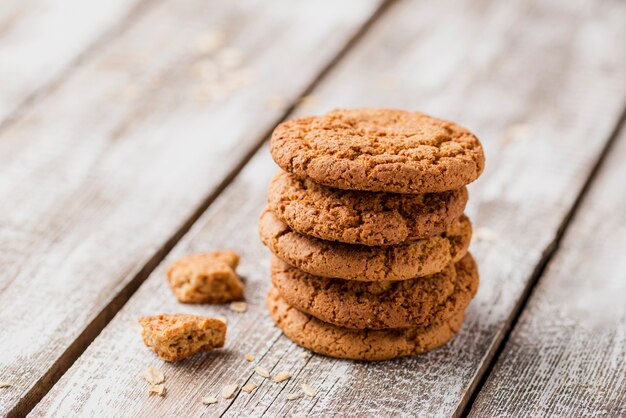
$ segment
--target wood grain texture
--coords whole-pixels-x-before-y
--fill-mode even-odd
[[[575,201],[621,113],[626,95],[626,57],[615,53],[617,41],[626,35],[624,3],[572,3],[536,1],[516,2],[483,1],[401,2],[391,7],[313,93],[300,113],[316,113],[329,108],[349,106],[394,106],[420,110],[458,121],[477,133],[486,147],[487,167],[484,175],[470,190],[469,210],[479,239],[472,245],[481,273],[481,289],[468,311],[466,323],[458,337],[441,349],[422,356],[375,364],[328,359],[318,356],[301,359],[302,350],[280,334],[263,307],[269,280],[269,257],[257,238],[256,219],[265,201],[265,186],[276,169],[264,148],[225,191],[35,410],[33,416],[106,413],[142,416],[164,415],[251,416],[447,416],[458,414],[498,344],[535,269],[557,235],[558,228]],[[238,315],[221,306],[190,306],[177,303],[167,287],[164,268],[181,254],[230,247],[242,254],[241,272],[247,283],[248,312]],[[228,316],[227,348],[175,364],[163,364],[143,345],[134,323],[141,314],[180,312]],[[138,373],[151,365],[165,371],[168,394],[164,398],[150,397]],[[239,393],[235,399],[208,406],[199,403],[202,396],[217,396],[225,384],[260,383],[254,394]],[[281,385],[258,377],[243,355],[249,352],[273,374],[286,370],[294,376]],[[303,383],[311,384],[318,396],[289,401],[285,398]]]
[[[249,0],[237,2],[188,0],[158,4],[138,16],[134,24],[73,73],[61,86],[6,127],[0,135],[0,297],[0,379],[14,385],[0,394],[0,414],[24,410],[82,349],[115,312],[114,304],[128,296],[126,288],[145,268],[150,269],[181,228],[259,144],[283,114],[376,11],[380,1],[350,1],[330,8],[331,1],[315,2],[278,1],[275,8],[268,8],[263,1]],[[224,45],[215,53],[205,53],[213,36],[211,30],[224,33]],[[267,102],[274,97],[283,101],[278,107]],[[213,82],[214,70],[221,81]]]
[[[617,417],[626,415],[626,305],[623,300],[626,293],[626,221],[624,183],[626,176],[626,131],[622,131],[621,136],[578,210],[554,258],[533,293],[503,352],[474,404],[470,415],[475,417],[496,416],[504,417],[521,416]]]
[[[0,124],[29,99],[33,97],[68,72],[78,59],[93,50],[94,46],[128,24],[137,8],[142,7],[148,1],[134,0],[114,0],[103,2],[87,2],[80,0],[5,0],[0,3]]]

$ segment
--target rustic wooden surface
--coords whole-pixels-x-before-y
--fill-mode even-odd
[[[626,129],[621,136],[577,212],[555,257],[536,288],[510,339],[471,412],[471,416],[557,416],[582,417],[599,416],[626,417],[626,306],[623,299],[626,294],[626,220],[624,182],[626,175]]]
[[[335,360],[316,356],[300,359],[302,351],[279,333],[264,310],[263,301],[268,284],[268,255],[256,236],[256,218],[264,203],[265,185],[275,169],[264,147],[220,196],[66,374],[35,409],[33,415],[121,414],[130,415],[288,416],[455,415],[461,414],[531,286],[536,270],[549,259],[558,236],[622,114],[626,92],[626,57],[616,53],[617,41],[626,37],[625,6],[619,2],[565,4],[554,2],[405,2],[393,4],[323,79],[299,113],[317,113],[332,107],[371,105],[413,108],[455,119],[475,131],[484,142],[488,158],[486,174],[471,188],[469,209],[479,238],[472,248],[481,269],[481,290],[469,309],[467,323],[459,336],[444,348],[420,357],[375,364]],[[246,279],[249,310],[240,315],[223,306],[191,306],[178,304],[169,291],[163,273],[168,262],[186,253],[225,247],[233,248],[242,254],[241,272]],[[135,322],[139,315],[160,312],[186,312],[227,316],[229,325],[227,348],[173,365],[160,362],[141,342]],[[225,384],[260,383],[254,394],[240,392],[233,401],[222,400],[208,407],[199,402],[203,396],[217,396]],[[146,384],[137,375],[151,365],[166,374],[166,397],[149,397]],[[287,370],[295,376],[286,383],[276,384],[256,376],[243,354],[254,353],[257,363],[274,373]],[[286,401],[286,395],[295,391],[301,383],[309,383],[317,392],[317,397]]]
[[[330,8],[331,2],[275,2],[276,8],[267,8],[263,1],[243,1],[236,4],[217,1],[186,0],[145,4],[129,26],[65,76],[64,82],[4,126],[0,134],[0,241],[2,268],[0,272],[0,379],[13,385],[0,393],[0,412],[23,413],[29,409],[95,336],[174,242],[202,207],[257,146],[286,111],[353,38],[381,4],[379,0],[343,2]],[[197,41],[210,30],[223,30],[225,43],[214,55],[219,77],[225,78],[231,89],[214,92],[213,67],[207,63],[207,41]]]
[[[623,403],[623,368],[612,363],[623,359],[624,311],[614,306],[605,312],[621,315],[589,331],[607,351],[603,361],[582,338],[572,340],[589,354],[575,358],[565,330],[581,313],[548,304],[564,286],[563,271],[579,275],[569,292],[582,308],[592,308],[581,285],[592,285],[578,267],[585,254],[570,248],[547,269],[546,285],[538,274],[555,252],[561,233],[622,116],[626,100],[626,56],[619,53],[626,35],[626,5],[620,2],[490,1],[393,2],[380,13],[381,1],[319,2],[243,1],[240,8],[228,2],[189,0],[178,2],[144,1],[117,5],[105,17],[94,12],[89,30],[79,26],[72,52],[57,52],[53,74],[29,83],[27,72],[19,89],[3,105],[5,121],[0,127],[0,263],[0,381],[12,384],[0,390],[0,414],[22,415],[34,407],[33,416],[199,416],[330,416],[448,416],[470,411],[469,401],[480,389],[472,414],[531,415],[538,411],[533,402],[553,401],[546,413],[569,415],[563,397],[587,401],[578,411],[605,413]],[[343,106],[391,106],[420,110],[458,121],[477,133],[487,149],[487,170],[470,191],[469,211],[478,235],[472,247],[481,271],[481,287],[460,335],[444,348],[415,358],[372,364],[306,356],[274,327],[262,304],[268,285],[269,257],[256,235],[256,219],[265,201],[265,186],[276,168],[264,146],[227,188],[221,191],[275,124],[303,93],[297,113],[316,113]],[[176,303],[167,286],[163,272],[170,261],[186,253],[228,247],[241,252],[249,311],[235,314],[225,306],[190,306]],[[227,348],[175,364],[163,364],[141,343],[135,319],[141,314],[185,312],[227,316],[229,327]],[[230,64],[219,70],[233,88],[218,91],[208,82],[215,69],[199,68],[198,36],[215,28],[225,31]],[[537,279],[530,305],[483,390],[482,379]],[[203,396],[218,396],[224,384],[260,383],[254,393],[239,392],[234,399],[207,406],[199,402]],[[150,395],[139,373],[151,366],[165,372],[167,393],[163,398]],[[252,373],[256,362],[274,373],[290,370],[294,377],[279,385]],[[582,386],[572,368],[588,370],[597,366],[617,377],[598,376],[593,384]],[[528,341],[549,345],[547,356],[518,355]],[[287,401],[303,382],[311,385],[318,395]],[[12,2],[7,15],[28,22],[28,9]],[[616,194],[601,174],[591,195]],[[528,380],[512,379],[520,362],[529,367]],[[578,207],[577,221],[586,210],[609,211],[610,204]],[[596,229],[608,215],[589,214],[588,228]],[[542,323],[545,312],[564,314],[560,322]],[[562,331],[541,341],[529,339],[535,334],[555,331]],[[603,409],[595,409],[598,393],[610,398]],[[257,356],[254,365],[243,360],[245,352]],[[615,251],[624,250],[624,242],[615,237]],[[609,271],[600,263],[588,273]],[[20,67],[0,68],[0,77]]]

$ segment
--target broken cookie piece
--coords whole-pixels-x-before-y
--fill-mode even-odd
[[[225,339],[226,329],[225,323],[217,319],[187,314],[163,314],[154,316],[146,316],[139,318],[139,323],[143,327],[142,336],[146,346],[151,347],[158,356],[166,361],[175,362],[200,352],[208,351],[214,348],[223,347]]]
[[[227,250],[214,252],[197,254],[184,257],[170,265],[167,272],[168,279],[171,289],[181,303],[223,303],[239,299],[243,296],[244,285],[235,272],[236,267],[239,263],[239,257],[234,251]]]

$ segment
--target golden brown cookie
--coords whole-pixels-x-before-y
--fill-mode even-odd
[[[459,189],[438,193],[415,194],[379,193],[335,189],[319,185],[308,179],[299,179],[292,175],[281,171],[271,181],[268,191],[268,207],[278,217],[296,232],[326,240],[374,246],[397,244],[411,240],[428,237],[442,233],[450,223],[463,213],[468,197],[467,189],[463,187]]]
[[[181,258],[169,266],[167,273],[170,288],[180,302],[189,303],[223,303],[243,298],[244,285],[235,272],[237,266],[239,262],[239,257],[234,251],[226,250],[192,255]]]
[[[337,279],[329,279],[311,275],[288,265],[275,257],[272,258],[272,284],[288,304],[325,322],[346,328],[365,329],[410,328],[443,322],[467,308],[478,288],[478,271],[472,256],[468,253],[462,260],[437,274],[404,281],[360,282]]]
[[[280,296],[273,286],[268,293],[266,303],[271,315],[278,326],[286,336],[298,344],[314,352],[332,357],[359,360],[384,360],[398,357],[416,355],[440,347],[453,338],[460,329],[464,319],[464,313],[460,312],[444,323],[411,329],[369,330],[357,330],[339,327],[319,320],[288,305]]]
[[[393,246],[375,246],[353,245],[322,240],[299,234],[293,231],[266,208],[259,219],[259,233],[263,242],[278,257],[287,263],[308,273],[323,277],[362,281],[405,280],[440,272],[447,266],[461,259],[466,253],[471,240],[472,231],[469,219],[464,215],[450,224],[445,232],[436,236]]]
[[[214,348],[223,347],[226,333],[226,324],[221,320],[186,314],[162,314],[155,316],[146,316],[139,318],[139,323],[143,327],[142,336],[145,344],[149,347],[161,358],[166,361],[175,362],[199,352],[209,351]]]
[[[282,123],[276,127],[271,137],[270,148],[273,158],[282,169],[302,178],[307,177],[320,184],[342,189],[408,193],[440,192],[460,188],[478,178],[484,167],[484,153],[479,140],[467,130],[453,123],[422,114],[391,109],[361,109],[334,110],[321,116],[300,117]]]

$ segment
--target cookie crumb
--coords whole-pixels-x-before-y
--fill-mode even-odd
[[[145,316],[138,319],[143,328],[142,337],[145,345],[152,348],[155,353],[163,360],[173,362],[183,359],[199,352],[205,352],[223,346],[227,327],[222,321],[195,315],[185,314],[163,314],[154,316]],[[158,379],[159,375],[149,371],[150,379]]]
[[[294,400],[300,398],[302,396],[301,392],[295,392],[290,394],[285,398],[288,400]]]
[[[227,318],[223,316],[217,316],[214,318],[221,321],[225,324],[227,324]]]
[[[201,400],[202,403],[206,405],[209,405],[214,404],[218,402],[218,399],[215,397],[203,397]]]
[[[161,372],[152,368],[153,367],[149,367],[149,368],[143,371],[142,371],[141,375],[146,381],[152,385],[157,385],[163,383],[165,380],[165,375]]]
[[[244,291],[244,285],[235,270],[239,263],[239,255],[231,250],[201,253],[187,256],[176,261],[169,266],[167,272],[168,281],[171,289],[179,302],[188,303],[223,303],[241,299]]]
[[[287,380],[291,377],[289,373],[287,372],[280,372],[274,376],[273,380],[275,383],[279,383]]]
[[[258,366],[257,365],[254,369],[255,373],[262,377],[267,378],[271,377],[270,376],[269,372],[265,369]]]
[[[245,359],[249,362],[253,362],[255,359],[255,358],[252,354],[248,353],[245,355]]]
[[[230,384],[232,385],[227,385],[222,389],[221,396],[225,399],[229,399],[233,398],[238,389],[238,385]]]
[[[164,384],[156,384],[151,386],[150,385],[149,392],[150,394],[154,394],[160,396],[164,396],[166,391]]]
[[[303,353],[300,353],[298,357],[301,359],[306,359],[310,357],[310,353],[306,352],[301,352]]]
[[[241,389],[248,393],[250,393],[255,390],[258,386],[256,383],[249,383],[251,384],[247,384]]]
[[[3,388],[7,388],[12,386],[12,384],[6,381],[0,381],[0,389]]]
[[[235,312],[242,313],[247,311],[247,303],[245,302],[232,302],[230,305],[230,309]]]
[[[316,395],[316,393],[311,386],[305,383],[304,382],[301,386],[301,388],[304,393],[305,394],[310,397],[315,397]]]

